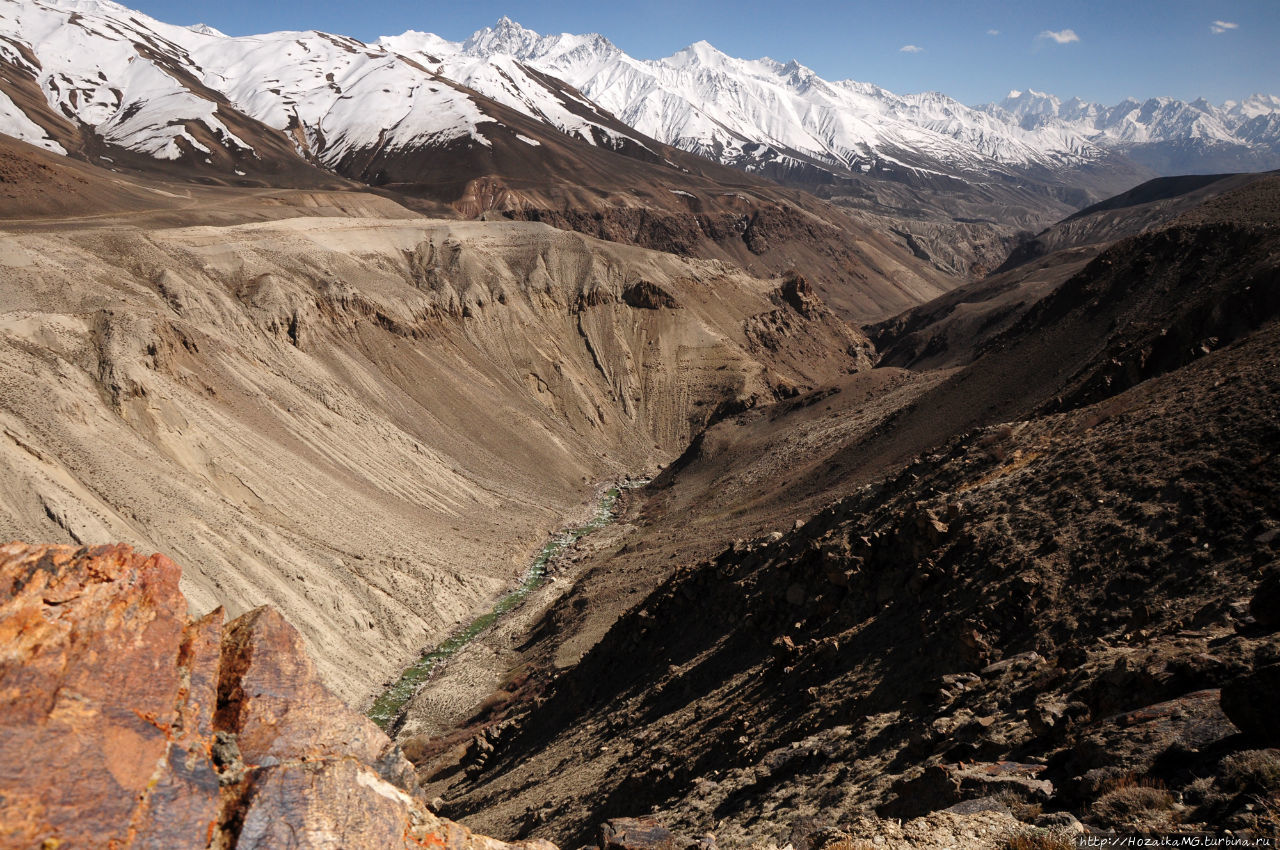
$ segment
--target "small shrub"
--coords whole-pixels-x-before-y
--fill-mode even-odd
[[[875,845],[870,841],[854,839],[849,837],[838,838],[824,845],[821,850],[875,850]]]
[[[1139,778],[1132,772],[1127,772],[1122,774],[1109,777],[1101,784],[1100,789],[1104,794],[1112,791],[1134,787],[1142,787],[1156,789],[1165,789],[1165,784],[1159,779]]]
[[[1076,845],[1070,837],[1064,834],[1045,830],[1037,830],[1020,833],[1006,837],[1000,844],[1001,850],[1075,850]]]
[[[1006,790],[995,795],[995,800],[1006,809],[1016,819],[1024,822],[1032,820],[1042,814],[1043,810],[1041,803],[1029,801],[1023,794],[1010,790]]]
[[[432,741],[428,736],[420,735],[408,738],[401,743],[401,749],[407,760],[417,766],[423,763],[433,752]]]
[[[989,457],[997,462],[1003,462],[1009,457],[1009,442],[1013,436],[1014,430],[1012,424],[1003,424],[989,429],[977,439],[977,445],[987,450]]]
[[[1113,824],[1125,824],[1144,823],[1165,818],[1152,816],[1169,812],[1173,809],[1174,801],[1169,791],[1156,783],[1134,782],[1120,784],[1105,793],[1093,804],[1092,811],[1094,817],[1104,823]]]
[[[1197,806],[1211,806],[1221,804],[1226,798],[1214,777],[1201,777],[1194,780],[1183,789],[1183,802]]]
[[[1268,749],[1243,751],[1227,757],[1221,762],[1221,775],[1224,786],[1233,791],[1265,794],[1280,791],[1280,751]]]
[[[1274,791],[1267,795],[1256,799],[1257,809],[1257,814],[1255,818],[1255,829],[1262,834],[1273,835],[1280,834],[1280,791]]]

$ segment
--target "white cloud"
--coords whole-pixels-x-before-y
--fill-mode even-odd
[[[1238,23],[1219,20],[1214,20],[1210,26],[1211,33],[1216,34],[1221,34],[1230,30],[1238,29]]]
[[[1044,30],[1036,37],[1039,39],[1048,39],[1053,41],[1058,44],[1064,44],[1081,41],[1079,37],[1072,29],[1065,29],[1058,31]]]
[[[991,36],[997,36],[1000,34],[1000,30],[996,29],[988,29],[987,34]]]
[[[912,44],[908,44],[899,48],[899,52],[910,53],[919,53],[924,51],[924,48]]]

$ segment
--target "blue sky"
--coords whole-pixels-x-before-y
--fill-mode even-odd
[[[703,38],[730,55],[798,60],[827,78],[869,81],[901,93],[938,89],[969,104],[997,100],[1012,88],[1030,88],[1112,104],[1127,96],[1169,95],[1189,100],[1202,96],[1216,103],[1258,92],[1280,94],[1280,0],[1112,0],[1108,2],[1056,2],[991,0],[843,2],[812,0],[804,3],[652,0],[640,3],[608,4],[593,0],[565,0],[531,4],[497,0],[364,0],[358,3],[317,0],[227,0],[199,5],[173,0],[124,0],[125,4],[168,22],[186,24],[202,21],[234,35],[283,29],[321,29],[367,40],[413,28],[458,40],[506,15],[539,32],[600,32],[637,58],[658,58]]]

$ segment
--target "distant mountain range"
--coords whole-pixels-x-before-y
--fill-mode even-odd
[[[1202,98],[1189,103],[1169,97],[1155,97],[1142,102],[1131,97],[1112,107],[1073,98],[1065,102],[1052,95],[1031,90],[1013,91],[998,104],[985,104],[978,109],[1030,132],[1050,128],[1080,134],[1099,147],[1122,151],[1127,155],[1164,173],[1274,169],[1280,149],[1280,96],[1261,94],[1215,106]],[[1167,161],[1171,153],[1177,157],[1177,162]]]
[[[171,26],[106,0],[0,0],[0,132],[52,149],[112,161],[120,151],[212,171],[246,175],[305,163],[377,183],[369,165],[404,152],[526,146],[525,157],[545,141],[493,103],[585,143],[659,162],[668,158],[652,140],[763,176],[806,185],[881,178],[917,185],[1029,180],[1072,187],[1081,171],[1127,162],[1112,182],[1158,173],[1280,168],[1280,98],[1268,94],[1218,105],[1161,98],[1105,106],[1028,91],[1011,93],[1002,103],[971,107],[936,92],[900,96],[866,82],[825,80],[797,62],[735,59],[701,41],[661,60],[635,60],[601,35],[540,35],[506,18],[459,43],[415,30],[369,43],[313,30],[231,38],[208,26]]]

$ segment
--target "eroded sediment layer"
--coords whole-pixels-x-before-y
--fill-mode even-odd
[[[183,587],[199,611],[223,604],[234,614],[270,601],[304,632],[326,679],[349,701],[364,700],[411,658],[513,582],[533,548],[589,498],[593,481],[654,467],[677,452],[721,407],[771,399],[868,365],[866,339],[830,314],[803,280],[758,280],[724,265],[606,243],[536,224],[443,223],[412,219],[296,218],[235,226],[142,230],[112,219],[6,235],[0,250],[0,426],[0,536],[92,544],[120,540],[171,553],[189,566]]]

